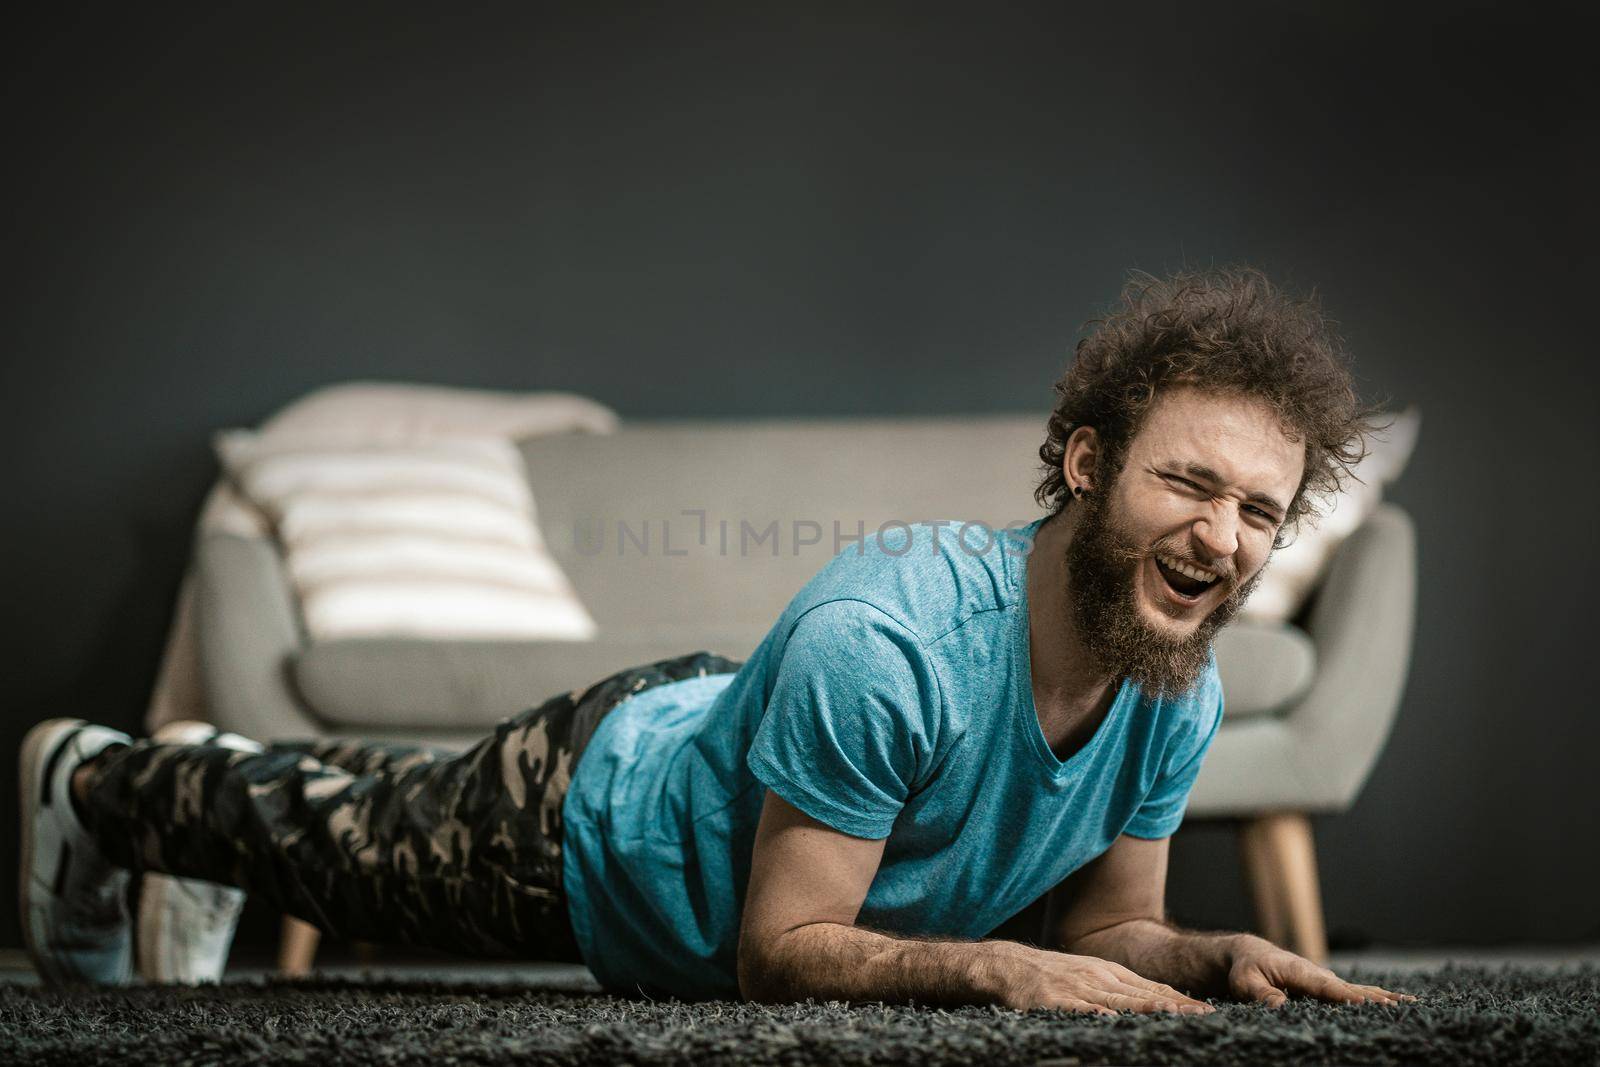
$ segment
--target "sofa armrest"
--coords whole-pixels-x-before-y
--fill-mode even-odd
[[[203,533],[196,547],[196,612],[201,674],[212,721],[220,727],[260,741],[317,736],[326,732],[312,717],[294,689],[289,664],[305,641],[279,550],[270,540],[227,533]]]
[[[1311,690],[1287,714],[1302,779],[1314,783],[1320,809],[1342,809],[1354,801],[1381,752],[1397,714],[1408,671],[1414,625],[1416,586],[1416,552],[1414,526],[1408,515],[1396,505],[1384,504],[1341,546],[1313,604],[1306,626],[1317,648],[1318,668]]]
[[[1398,709],[1409,661],[1415,597],[1415,541],[1411,520],[1400,508],[1385,504],[1340,547],[1305,623],[1317,650],[1316,675],[1307,693],[1281,715],[1262,715],[1224,722],[1190,796],[1189,815],[1198,818],[1247,818],[1271,811],[1322,813],[1344,811],[1354,802],[1383,748]]]

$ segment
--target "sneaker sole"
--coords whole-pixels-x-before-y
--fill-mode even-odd
[[[42,790],[49,784],[49,771],[73,734],[89,724],[84,720],[63,718],[44,721],[31,728],[24,738],[19,755],[19,797],[21,853],[18,901],[25,946],[43,978],[58,985],[66,980],[42,949],[44,932],[36,929],[32,902],[36,884],[48,886],[53,883],[56,871],[35,869],[41,859],[52,868],[59,868],[61,854],[59,848],[50,857],[41,856],[36,838],[36,825],[44,799]]]

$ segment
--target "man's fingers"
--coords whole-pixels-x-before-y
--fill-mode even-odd
[[[1413,995],[1390,991],[1376,986],[1364,985],[1357,987],[1369,992],[1380,995],[1393,1003],[1414,1002],[1418,999]]]
[[[1149,1010],[1173,1011],[1188,1014],[1209,1014],[1215,1010],[1212,1006],[1191,998],[1168,986],[1157,983],[1135,983],[1123,981],[1113,989],[1153,1005]]]
[[[1375,987],[1358,986],[1344,981],[1336,976],[1309,965],[1292,976],[1292,985],[1296,990],[1336,1003],[1356,1004],[1365,1003],[1392,1003],[1394,995]]]
[[[1306,991],[1327,1000],[1345,1003],[1362,1003],[1369,999],[1369,994],[1336,977],[1323,975],[1310,975],[1302,980]]]
[[[1288,1001],[1287,993],[1272,984],[1258,971],[1251,971],[1237,979],[1235,986],[1236,996],[1261,1003],[1270,1008],[1280,1007]]]
[[[1124,983],[1143,989],[1183,1004],[1209,1008],[1204,1002],[1190,997],[1169,985],[1151,980],[1130,971],[1127,975],[1118,976]]]
[[[1131,1011],[1141,1013],[1149,1013],[1163,1010],[1146,996],[1103,990],[1099,995],[1100,1002],[1117,1011]]]
[[[1214,1010],[1206,1006],[1188,1006],[1168,997],[1153,995],[1139,988],[1124,984],[1119,987],[1112,987],[1101,991],[1100,1002],[1119,1011],[1130,1011],[1142,1013],[1171,1012],[1189,1014],[1204,1014]]]
[[[1264,962],[1249,961],[1238,966],[1231,976],[1231,988],[1236,996],[1251,999],[1275,1007],[1286,1003],[1292,994],[1304,995],[1339,1004],[1395,1004],[1417,999],[1408,995],[1394,993],[1376,986],[1346,982],[1329,969],[1298,956],[1280,951],[1265,954]]]
[[[1379,987],[1349,983],[1307,962],[1290,973],[1276,976],[1277,986],[1259,971],[1252,971],[1236,981],[1236,990],[1240,995],[1263,1003],[1270,1007],[1277,1007],[1287,1002],[1290,992],[1312,996],[1332,1003],[1353,1004],[1371,1003],[1388,1004],[1400,1003],[1405,995],[1392,993]]]

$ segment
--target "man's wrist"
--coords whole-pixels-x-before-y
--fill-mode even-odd
[[[1011,988],[1017,964],[1023,956],[1037,950],[1019,942],[1000,940],[985,940],[971,944],[969,979],[971,988],[979,1003],[1004,1003]]]
[[[1242,952],[1249,950],[1249,942],[1261,940],[1248,934],[1192,931],[1169,927],[1175,947],[1169,958],[1169,967],[1154,967],[1158,974],[1148,975],[1208,996],[1226,995],[1229,985],[1229,978],[1234,962]]]
[[[1081,938],[1065,951],[1113,960],[1151,979],[1166,982],[1182,989],[1214,995],[1225,993],[1234,961],[1240,954],[1270,943],[1249,934],[1187,930],[1159,920],[1142,918],[1124,921]]]
[[[1230,968],[1241,956],[1276,947],[1272,942],[1253,934],[1242,932],[1228,935],[1223,946],[1225,967]]]

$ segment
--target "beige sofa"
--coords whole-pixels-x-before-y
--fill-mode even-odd
[[[264,740],[336,735],[462,745],[481,736],[498,719],[630,665],[701,648],[741,658],[753,649],[794,592],[858,531],[869,539],[884,523],[942,519],[1022,524],[1041,514],[1031,498],[1042,417],[633,423],[612,434],[536,438],[522,446],[544,537],[601,629],[597,640],[580,643],[451,642],[398,639],[306,642],[278,550],[271,540],[216,532],[202,534],[196,550],[196,625],[205,698],[218,725]],[[1236,624],[1217,643],[1227,702],[1225,721],[1193,794],[1189,816],[1238,819],[1263,933],[1311,957],[1326,954],[1307,814],[1342,811],[1354,800],[1383,745],[1398,706],[1409,656],[1414,590],[1414,543],[1405,513],[1386,504],[1344,545],[1298,626]],[[307,964],[303,939],[284,961],[294,970]]]

